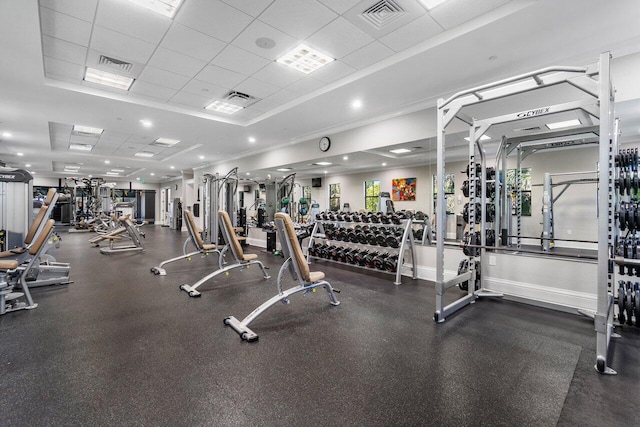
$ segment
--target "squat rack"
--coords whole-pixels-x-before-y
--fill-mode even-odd
[[[601,53],[598,64],[587,67],[549,67],[459,92],[446,99],[439,99],[437,106],[437,211],[436,254],[436,308],[433,319],[437,322],[444,322],[446,317],[483,296],[502,296],[482,288],[475,290],[476,274],[486,275],[486,267],[476,272],[474,255],[469,257],[469,270],[445,282],[444,254],[446,210],[444,196],[446,129],[456,118],[469,126],[469,181],[474,184],[477,177],[475,164],[477,154],[481,163],[479,190],[477,185],[470,185],[470,203],[475,203],[478,190],[482,206],[481,217],[486,216],[486,165],[485,152],[480,139],[492,126],[534,117],[545,116],[564,112],[581,110],[599,119],[598,240],[597,308],[594,318],[597,341],[596,370],[601,373],[616,373],[607,364],[610,339],[613,332],[613,264],[610,259],[610,249],[614,243],[615,225],[614,156],[617,151],[616,142],[613,136],[613,121],[614,93],[610,79],[610,52]],[[481,120],[477,120],[461,111],[466,107],[530,92],[562,84],[568,84],[587,95],[589,99],[573,101],[516,112]],[[444,306],[444,294],[446,290],[464,281],[469,281],[467,295],[448,305]],[[486,222],[480,218],[481,234],[479,248],[481,264],[486,258]],[[475,209],[470,209],[470,229],[475,231]],[[588,110],[594,105],[597,111]]]

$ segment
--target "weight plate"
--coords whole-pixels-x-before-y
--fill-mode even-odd
[[[623,281],[619,281],[618,296],[618,307],[619,311],[618,318],[620,324],[624,324],[625,322],[624,306],[625,292],[624,282]]]
[[[633,292],[631,288],[631,282],[627,282],[627,288],[625,294],[625,306],[626,312],[627,322],[628,326],[633,324],[632,316],[633,318]]]
[[[640,327],[640,284],[636,282],[635,286],[634,297],[634,305],[635,325],[636,327]]]

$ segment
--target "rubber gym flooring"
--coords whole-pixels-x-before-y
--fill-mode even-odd
[[[293,296],[290,305],[277,304],[251,324],[260,339],[254,343],[243,342],[235,332],[223,324],[223,317],[233,315],[241,319],[276,292],[276,276],[283,259],[250,247],[268,267],[272,278],[264,281],[258,268],[239,270],[201,286],[202,298],[191,298],[177,288],[181,283],[193,283],[217,265],[216,256],[168,264],[166,277],[153,276],[148,269],[181,252],[185,234],[157,226],[146,226],[145,253],[104,255],[88,244],[89,234],[68,234],[61,227],[62,247],[53,253],[59,261],[71,262],[73,284],[33,289],[37,309],[0,316],[0,426],[90,425],[95,426],[310,426],[555,425],[606,426],[637,425],[640,405],[640,333],[633,327],[622,327],[623,336],[614,347],[611,361],[619,376],[601,376],[594,371],[595,337],[592,321],[582,317],[503,300],[482,300],[458,312],[441,325],[432,321],[436,295],[432,283],[404,278],[401,286],[392,285],[392,276],[319,263],[311,267],[325,272],[329,281],[340,291],[341,306],[333,307],[323,289],[314,294]]]

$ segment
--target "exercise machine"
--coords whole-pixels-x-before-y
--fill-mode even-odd
[[[104,241],[108,241],[109,247],[100,249],[100,254],[110,254],[126,252],[140,252],[144,251],[144,245],[142,239],[146,236],[139,228],[147,223],[143,222],[142,224],[137,224],[132,221],[128,214],[117,219],[119,228],[109,233],[99,235],[88,241],[97,247]],[[127,239],[130,243],[116,245],[116,242],[120,242]]]
[[[32,222],[33,177],[28,171],[19,169],[4,168],[0,168],[0,229],[3,233],[4,237],[2,241],[4,242],[0,250],[10,249],[17,246],[21,246]]]
[[[254,320],[268,309],[279,302],[288,304],[292,295],[302,292],[306,294],[314,292],[317,287],[324,287],[328,292],[331,304],[335,306],[340,304],[335,295],[339,291],[333,288],[329,282],[325,280],[325,273],[318,271],[311,272],[306,259],[303,253],[290,216],[282,212],[277,212],[275,216],[276,229],[280,240],[285,261],[279,271],[277,282],[278,293],[258,307],[241,321],[233,316],[224,318],[224,324],[229,326],[240,335],[241,339],[251,342],[258,341],[258,335],[248,327]],[[287,290],[283,290],[282,283],[287,270],[298,284]]]

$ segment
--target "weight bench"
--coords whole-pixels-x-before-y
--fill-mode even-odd
[[[98,239],[96,243],[105,240],[109,240],[109,247],[100,249],[100,254],[109,254],[132,251],[137,252],[144,251],[144,246],[141,238],[145,235],[139,231],[137,225],[130,219],[130,215],[128,214],[118,219],[121,224],[121,227],[110,233],[98,236],[89,242]],[[118,246],[113,245],[115,241],[124,240],[123,236],[120,235],[127,231],[128,237],[131,241],[131,243]],[[142,225],[146,224],[144,221]]]
[[[311,272],[301,248],[290,215],[278,211],[275,215],[275,223],[285,260],[279,271],[277,283],[279,293],[258,307],[241,321],[232,316],[225,318],[224,323],[236,331],[242,339],[250,342],[258,340],[258,335],[249,328],[249,324],[277,302],[289,303],[289,296],[301,292],[307,293],[313,292],[316,287],[323,286],[329,294],[331,304],[336,306],[341,303],[336,299],[335,293],[339,293],[338,289],[333,289],[330,283],[324,280],[324,272]],[[287,268],[298,285],[283,291],[282,286],[282,280]]]
[[[201,237],[196,225],[193,214],[191,211],[185,209],[183,214],[189,235],[189,237],[185,243],[183,249],[184,254],[161,262],[158,266],[151,268],[151,272],[157,275],[165,276],[166,272],[163,267],[167,264],[184,259],[191,260],[191,257],[198,255],[205,257],[212,253],[217,253],[219,257],[219,267],[221,270],[223,261],[221,253],[218,249],[216,244],[205,244]],[[189,241],[193,243],[197,250],[186,254],[186,248]]]
[[[223,274],[228,275],[230,270],[238,268],[249,268],[251,264],[256,264],[261,268],[264,279],[269,279],[270,277],[261,261],[257,260],[257,254],[244,254],[244,253],[235,233],[227,211],[219,211],[218,213],[221,230],[226,244],[221,252],[220,261],[225,253],[230,250],[236,262],[213,272],[201,279],[193,285],[184,284],[180,285],[180,289],[186,291],[190,297],[198,297],[202,295],[196,289],[207,281],[218,275]]]
[[[49,219],[44,225],[41,231],[25,253],[23,254],[21,259],[15,260],[6,260],[0,261],[0,269],[4,275],[0,281],[0,314],[4,314],[8,312],[25,309],[32,309],[37,307],[31,296],[27,282],[27,277],[34,268],[38,267],[40,258],[48,240],[53,232],[55,220]],[[21,292],[13,292],[15,286],[21,287]],[[23,296],[26,300],[26,302],[20,300]]]

